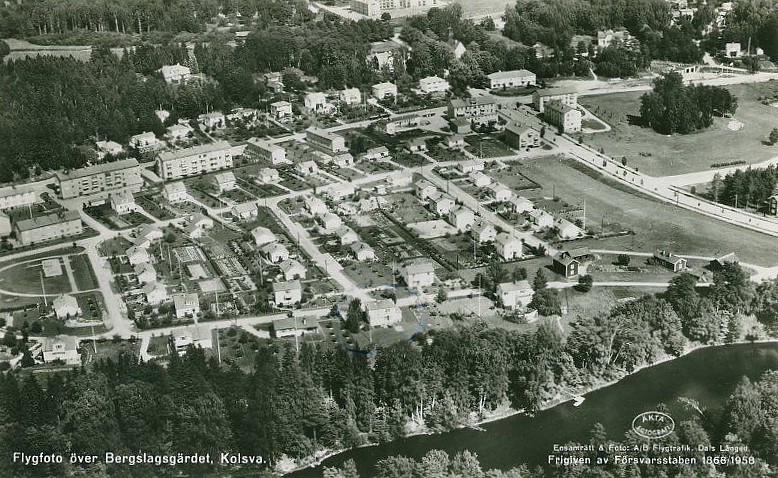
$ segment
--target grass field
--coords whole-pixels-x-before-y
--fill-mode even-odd
[[[88,257],[85,253],[77,256],[70,256],[69,259],[73,273],[78,289],[82,291],[95,289],[99,287],[96,277]]]
[[[72,289],[68,276],[63,266],[61,275],[53,277],[45,277],[41,279],[41,263],[38,259],[31,262],[21,263],[13,266],[0,272],[0,288],[12,292],[36,294],[41,294],[43,291],[41,284],[42,279],[45,291],[47,295],[63,293],[69,293]]]
[[[533,198],[552,195],[552,190],[564,201],[571,204],[580,204],[586,198],[586,213],[590,226],[597,230],[603,222],[612,228],[621,228],[635,231],[635,235],[598,240],[590,239],[571,242],[566,248],[585,246],[596,248],[630,250],[649,252],[657,248],[663,248],[683,254],[713,256],[735,251],[743,261],[759,265],[769,266],[778,263],[775,238],[731,225],[640,195],[613,186],[581,171],[564,162],[547,159],[527,162],[523,174],[544,186],[542,190],[527,196]]]
[[[715,118],[713,126],[706,130],[687,135],[663,136],[650,129],[629,123],[628,115],[639,115],[641,92],[635,92],[601,95],[581,98],[580,103],[601,119],[609,123],[613,129],[607,133],[583,134],[584,142],[598,149],[602,148],[606,154],[619,160],[623,157],[627,157],[627,163],[653,176],[664,176],[704,170],[708,170],[712,164],[740,160],[757,163],[778,155],[778,148],[762,144],[778,121],[778,108],[761,104],[760,98],[774,96],[778,91],[778,82],[729,86],[728,88],[738,99],[738,108],[732,119],[742,122],[744,126],[739,132],[728,129],[729,118]]]

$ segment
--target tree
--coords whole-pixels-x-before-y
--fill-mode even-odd
[[[579,277],[578,282],[577,289],[582,292],[586,293],[590,291],[593,285],[594,280],[592,276],[588,274]]]
[[[769,142],[771,145],[775,145],[778,141],[778,128],[773,128],[770,133],[769,138]]]
[[[16,345],[17,341],[16,333],[11,330],[7,329],[4,334],[2,342],[2,344],[6,346],[7,347],[12,347]]]
[[[536,292],[546,288],[548,283],[545,273],[542,269],[538,269],[536,273],[535,277],[533,281],[533,290]]]
[[[356,297],[351,299],[344,322],[344,325],[346,329],[353,333],[358,332],[363,324],[368,322],[366,311],[362,311],[362,306],[361,299]]]
[[[616,264],[620,266],[625,267],[629,266],[631,258],[628,254],[619,254],[616,260]]]
[[[388,12],[383,12],[381,16],[381,21],[386,22],[390,21],[391,19],[392,18],[390,13]]]
[[[447,300],[448,296],[445,289],[441,288],[440,288],[437,293],[436,295],[436,299],[435,299],[437,303],[441,304]]]
[[[551,289],[544,288],[535,291],[533,298],[530,304],[530,307],[538,311],[539,315],[546,316],[557,315],[561,314],[561,306],[558,291]]]

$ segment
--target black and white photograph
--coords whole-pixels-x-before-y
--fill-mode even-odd
[[[778,478],[778,0],[2,0],[0,15],[0,478]]]

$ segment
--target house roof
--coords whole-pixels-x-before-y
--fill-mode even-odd
[[[45,352],[53,351],[54,345],[60,343],[64,344],[65,350],[77,350],[79,341],[78,337],[74,337],[65,335],[60,335],[53,337],[45,337],[43,341],[43,345],[42,349]]]
[[[274,292],[293,290],[301,289],[301,284],[299,280],[291,280],[293,281],[279,282],[275,282],[271,285]]]
[[[397,307],[394,301],[390,299],[380,299],[370,302],[366,303],[366,309],[369,311],[376,310],[380,310],[392,308]]]
[[[353,243],[349,246],[352,250],[354,253],[358,253],[362,251],[372,251],[374,252],[373,248],[366,243],[358,241],[358,242]]]
[[[67,172],[58,172],[54,175],[61,181],[80,178],[98,174],[103,174],[115,171],[137,167],[140,165],[135,158],[128,158],[123,160],[113,162],[97,164],[97,165],[77,169]]]
[[[498,288],[504,292],[519,291],[528,290],[532,288],[527,280],[522,280],[517,282],[513,282],[499,283]]]
[[[500,71],[492,73],[486,76],[490,79],[508,79],[512,78],[519,77],[535,76],[535,73],[525,69],[519,69],[521,70]]]
[[[292,259],[288,259],[281,263],[279,267],[286,273],[294,269],[300,269],[305,270],[305,267],[301,263],[296,260]]]
[[[490,95],[481,96],[467,99],[458,98],[452,99],[451,98],[450,103],[453,108],[460,108],[467,107],[472,105],[476,105],[480,106],[483,105],[495,104],[495,99]]]
[[[168,183],[164,185],[165,192],[169,194],[173,193],[186,192],[187,190],[185,185],[183,181]]]
[[[305,316],[301,317],[289,317],[278,319],[273,322],[273,326],[276,331],[283,330],[305,329],[308,330],[318,328],[318,318],[315,316]]]
[[[574,262],[578,263],[579,261],[571,256],[568,252],[557,253],[553,258],[553,261],[561,264],[567,266]]]
[[[27,231],[37,229],[43,227],[59,224],[76,220],[80,220],[80,214],[76,211],[63,211],[61,212],[55,212],[47,215],[34,217],[35,218],[21,220],[16,223],[16,226],[19,231]]]
[[[176,309],[186,308],[199,307],[199,296],[195,293],[178,293],[173,296],[174,305]]]
[[[419,274],[434,273],[434,266],[429,262],[423,262],[417,263],[410,264],[405,267],[406,273],[409,275]]]
[[[169,161],[196,155],[217,151],[232,149],[229,143],[225,141],[218,141],[214,142],[174,151],[166,151],[159,154],[158,158],[163,162]]]
[[[55,309],[59,309],[64,307],[73,308],[78,308],[78,303],[76,298],[72,296],[65,294],[61,294],[54,300],[53,304]]]

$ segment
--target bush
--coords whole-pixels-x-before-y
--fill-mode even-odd
[[[578,282],[576,289],[581,292],[588,293],[591,289],[593,285],[593,277],[587,274],[579,277]]]
[[[629,255],[625,254],[620,254],[617,256],[616,263],[617,265],[625,267],[629,265],[631,259]]]

